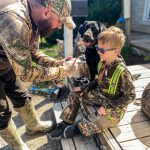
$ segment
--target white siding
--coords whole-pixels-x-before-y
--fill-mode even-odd
[[[136,31],[146,33],[150,33],[150,23],[148,23],[143,20],[144,8],[145,4],[145,0],[131,0],[131,29],[132,31]]]

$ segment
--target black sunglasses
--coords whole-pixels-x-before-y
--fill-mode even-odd
[[[105,54],[106,51],[111,51],[117,49],[115,48],[108,48],[110,49],[99,48],[98,45],[95,45],[96,50],[99,51],[101,52],[99,53]]]

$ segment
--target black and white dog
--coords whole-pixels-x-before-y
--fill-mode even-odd
[[[82,37],[85,47],[86,47],[85,52],[85,57],[87,64],[89,68],[91,79],[91,81],[95,79],[95,75],[97,74],[97,66],[100,60],[100,58],[96,50],[95,46],[97,43],[97,38],[98,34],[106,29],[106,26],[103,24],[97,21],[85,21],[84,24],[81,25],[79,29],[79,33],[81,34],[81,39]]]

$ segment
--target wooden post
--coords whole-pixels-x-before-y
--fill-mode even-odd
[[[64,43],[65,57],[69,56],[73,56],[73,30],[69,29],[65,27],[64,28]]]
[[[131,18],[130,20],[131,16],[131,0],[123,0],[123,13],[125,20],[125,34],[127,39],[126,40],[127,44],[130,44],[131,30]]]

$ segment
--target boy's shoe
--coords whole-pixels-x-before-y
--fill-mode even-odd
[[[80,132],[76,124],[70,125],[69,125],[64,122],[60,122],[62,123],[58,124],[57,128],[51,132],[50,131],[49,138],[52,140],[56,140],[60,139],[64,137],[65,138],[71,138],[76,135],[80,133]]]
[[[80,134],[80,132],[77,125],[75,124],[71,125],[70,125],[65,128],[63,135],[65,138],[71,138],[75,136],[76,135]]]
[[[62,122],[57,125],[56,129],[55,129],[51,132],[49,134],[49,138],[55,140],[62,139],[60,138],[65,137],[63,135],[65,128],[69,125],[67,124],[66,123],[62,121]]]

